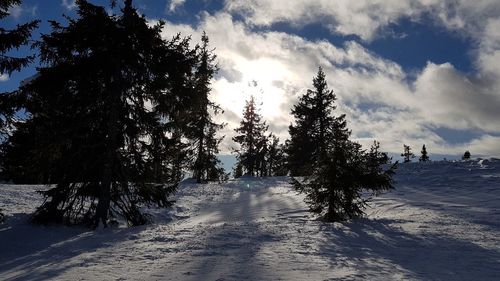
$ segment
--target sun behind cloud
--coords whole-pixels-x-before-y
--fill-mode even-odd
[[[280,107],[285,101],[286,92],[278,86],[295,75],[290,73],[287,68],[278,61],[267,58],[261,58],[254,60],[249,60],[241,56],[233,57],[233,62],[241,74],[241,80],[235,83],[231,83],[225,79],[218,80],[214,88],[218,90],[216,97],[218,103],[224,108],[226,108],[241,116],[245,102],[250,96],[254,96],[260,106],[261,113],[265,119],[271,119],[281,114]]]

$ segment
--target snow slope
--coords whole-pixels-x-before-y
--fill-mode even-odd
[[[324,223],[309,214],[302,196],[291,189],[287,178],[241,179],[222,184],[197,185],[185,181],[176,196],[178,201],[171,210],[155,210],[156,223],[148,226],[129,228],[112,228],[95,231],[74,227],[46,227],[27,224],[28,215],[42,200],[34,192],[36,186],[0,185],[0,203],[9,217],[8,223],[0,227],[0,280],[288,280],[500,280],[500,160],[481,160],[483,161],[417,163],[401,165],[396,176],[396,190],[374,198],[366,218],[347,223]]]

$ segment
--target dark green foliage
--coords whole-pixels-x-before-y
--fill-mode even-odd
[[[402,158],[403,156],[403,163],[406,163],[411,162],[411,159],[416,157],[411,151],[411,150],[410,146],[404,145],[404,151],[401,155]]]
[[[236,178],[241,178],[239,177],[243,176],[243,168],[241,163],[239,161],[237,164],[236,162],[236,166],[233,169],[233,177]]]
[[[471,157],[471,153],[467,150],[462,157],[462,160],[469,160]]]
[[[279,138],[270,133],[269,139],[268,152],[266,158],[267,165],[267,169],[266,176],[284,176],[288,174],[287,162],[287,158],[285,152],[284,145],[279,143]]]
[[[340,138],[345,137],[341,130],[348,131],[343,125],[345,116],[335,117],[330,113],[336,109],[335,103],[336,97],[332,91],[328,89],[327,84],[323,70],[319,68],[318,74],[313,80],[313,84],[314,90],[309,90],[299,99],[299,103],[295,105],[291,112],[295,120],[295,124],[289,127],[290,140],[287,148],[289,168],[292,176],[306,176],[312,174],[314,167],[314,163],[318,161],[327,154],[326,146],[328,141],[336,136]]]
[[[421,155],[419,159],[420,162],[425,162],[429,161],[429,157],[427,152],[426,147],[424,144],[421,151]]]
[[[292,113],[298,118],[296,125],[289,128],[296,129],[289,143],[298,144],[309,133],[311,140],[307,141],[311,144],[309,158],[311,162],[305,169],[295,171],[309,174],[302,178],[293,178],[292,183],[296,189],[306,194],[306,201],[309,205],[311,211],[321,215],[328,221],[340,221],[357,217],[362,215],[368,200],[361,195],[364,190],[368,190],[374,195],[392,188],[392,174],[394,173],[395,165],[386,170],[381,167],[389,161],[387,154],[380,152],[378,141],[374,144],[369,152],[362,150],[361,145],[349,140],[350,135],[344,115],[337,117],[333,116],[335,96],[332,91],[328,90],[324,74],[321,67],[313,81],[315,90],[310,90],[302,97]],[[308,127],[304,126],[302,120],[307,120]],[[298,153],[292,148],[288,150],[292,153]],[[307,130],[307,134],[300,131]],[[294,140],[295,136],[300,140]]]
[[[242,166],[242,172],[244,175],[255,176],[262,176],[266,168],[265,157],[267,154],[267,139],[265,136],[265,132],[267,131],[268,127],[263,120],[256,107],[253,95],[246,103],[243,114],[243,118],[239,127],[234,130],[239,134],[232,139],[241,146],[236,150],[238,163]]]
[[[19,71],[24,67],[31,63],[34,57],[33,56],[23,57],[17,57],[9,56],[8,52],[27,44],[32,32],[38,25],[40,21],[33,21],[25,24],[19,25],[14,29],[8,30],[0,26],[0,75],[5,74],[11,75],[13,71]],[[12,118],[14,114],[20,107],[20,97],[15,93],[6,93],[0,92],[0,135],[5,135],[8,131],[7,126],[12,123]],[[10,7],[21,4],[21,0],[0,0],[0,20],[8,16],[9,15],[8,11]]]
[[[19,25],[14,29],[8,30],[0,26],[0,75],[5,74],[10,75],[15,71],[19,71],[33,61],[33,56],[23,57],[13,57],[8,55],[8,52],[21,46],[27,44],[32,32],[38,25],[39,21],[33,21],[25,24]],[[21,98],[15,93],[8,93],[0,92],[0,144],[4,141],[10,130],[10,126],[13,122],[13,117],[16,111],[20,109]],[[10,7],[21,4],[21,0],[0,0],[0,20],[8,16],[9,15],[8,11]],[[5,217],[2,213],[0,208],[0,223],[5,222]],[[0,174],[4,174],[3,164],[0,162]],[[3,160],[3,152],[0,151],[0,156]]]
[[[33,215],[33,221],[39,223],[63,223],[68,224],[83,223],[96,226],[101,222],[105,225],[111,219],[122,217],[131,225],[145,224],[150,218],[141,211],[141,207],[153,205],[164,207],[172,204],[168,199],[182,177],[182,168],[186,166],[187,144],[182,142],[188,121],[185,110],[191,102],[192,93],[193,69],[197,61],[196,51],[189,48],[189,39],[183,39],[177,36],[168,41],[161,38],[162,22],[154,26],[148,26],[146,19],[138,14],[132,6],[131,0],[126,0],[121,14],[109,16],[104,7],[96,6],[82,0],[78,0],[78,18],[69,20],[67,27],[52,21],[52,33],[44,35],[38,45],[42,63],[36,78],[20,89],[26,100],[25,108],[31,117],[20,125],[10,140],[6,154],[11,171],[17,171],[16,178],[54,184],[53,188],[41,193],[47,198]]]
[[[199,47],[197,55],[198,59],[197,64],[197,68],[194,77],[194,96],[192,106],[192,111],[190,115],[192,121],[190,129],[190,136],[193,141],[194,151],[194,161],[191,168],[193,171],[193,176],[198,183],[209,181],[222,181],[226,176],[217,155],[220,152],[218,147],[222,139],[216,136],[218,130],[222,129],[226,125],[215,123],[211,114],[216,115],[222,112],[220,106],[210,101],[209,96],[211,91],[210,84],[213,76],[217,69],[215,62],[216,56],[209,48],[209,40],[207,35],[203,32],[202,39],[202,43]]]

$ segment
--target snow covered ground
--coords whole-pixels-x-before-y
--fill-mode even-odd
[[[301,196],[291,189],[287,178],[241,179],[222,184],[198,185],[184,182],[176,196],[178,201],[171,210],[155,210],[156,224],[130,228],[114,228],[92,231],[83,228],[54,226],[48,227],[30,225],[25,221],[42,199],[33,191],[38,187],[5,185],[0,186],[0,205],[9,216],[8,223],[0,227],[0,280],[298,280],[500,280],[500,159],[464,162],[440,162],[400,165],[396,178],[396,189],[374,199],[365,219],[347,223],[324,223],[309,214]]]

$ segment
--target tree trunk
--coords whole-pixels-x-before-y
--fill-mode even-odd
[[[110,113],[107,123],[108,132],[105,147],[106,145],[106,151],[103,169],[103,173],[98,202],[94,222],[94,227],[98,227],[100,220],[106,228],[107,227],[107,223],[111,200],[111,188],[114,180],[113,175],[115,164],[115,158],[118,148],[117,139],[119,131],[119,117],[120,91],[120,86],[117,79],[113,79],[112,86],[113,91],[110,94]]]

